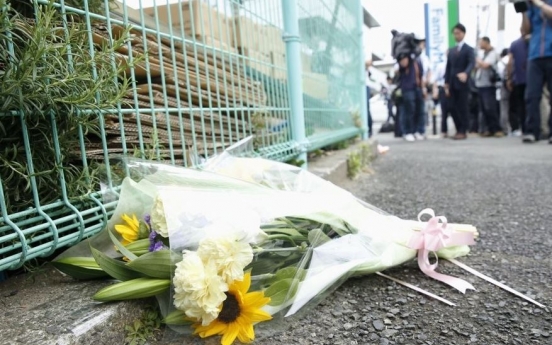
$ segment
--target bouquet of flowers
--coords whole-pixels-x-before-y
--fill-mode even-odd
[[[133,178],[126,178],[121,185],[118,205],[105,230],[93,238],[67,250],[53,263],[59,270],[78,279],[113,278],[120,281],[97,292],[93,298],[103,302],[156,296],[162,308],[165,323],[179,332],[191,332],[200,337],[221,336],[221,344],[228,345],[237,340],[247,344],[255,339],[254,325],[277,318],[287,318],[314,305],[350,276],[377,273],[417,257],[420,267],[425,273],[462,291],[473,287],[465,281],[435,272],[436,264],[429,265],[428,254],[433,251],[441,258],[453,259],[466,254],[478,233],[473,226],[447,224],[446,219],[425,210],[430,216],[429,222],[413,222],[399,219],[360,201],[351,194],[301,169],[259,158],[240,158],[241,151],[251,142],[246,140],[207,162],[201,170],[181,168],[155,163],[134,160],[126,162]]]

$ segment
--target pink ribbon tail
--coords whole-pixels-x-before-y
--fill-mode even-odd
[[[530,302],[544,309],[546,306],[513,289],[499,282],[492,278],[487,276],[476,270],[460,262],[455,259],[447,259],[451,262],[455,264],[461,268],[477,276],[482,279],[487,281],[509,292]]]
[[[442,282],[451,286],[456,289],[465,294],[466,290],[469,289],[475,290],[475,288],[468,282],[462,279],[447,275],[439,273],[435,271],[437,264],[431,265],[429,263],[429,250],[422,249],[418,251],[418,262],[419,266],[423,273],[432,278]]]

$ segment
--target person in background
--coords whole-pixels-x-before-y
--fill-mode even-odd
[[[469,86],[469,94],[468,98],[469,102],[468,109],[469,109],[468,116],[468,134],[475,135],[479,133],[483,133],[486,129],[485,122],[483,116],[480,116],[481,110],[479,99],[479,91],[475,84],[476,69],[473,69],[468,82]]]
[[[548,83],[549,93],[552,86],[552,25],[549,24],[552,19],[552,0],[529,0],[529,6],[528,11],[522,14],[522,35],[530,35],[527,68],[527,80],[525,96],[526,104],[526,114],[525,131],[523,135],[523,142],[528,143],[532,143],[538,140],[541,134],[541,121],[540,104],[542,97],[544,85]],[[549,136],[548,141],[552,145],[552,131],[549,130]],[[549,129],[552,128],[552,115],[548,122]]]
[[[386,98],[388,113],[388,122],[391,118],[394,122],[396,122],[396,118],[393,110],[395,105],[392,97],[391,96],[394,91],[396,87],[393,82],[391,76],[387,76],[387,83],[386,87],[387,91]]]
[[[510,124],[513,136],[521,136],[525,131],[526,108],[524,99],[527,79],[527,66],[528,52],[529,36],[520,35],[522,36],[510,44],[509,54],[509,58],[506,70],[505,77],[506,86],[510,92]]]
[[[438,99],[441,111],[441,134],[443,138],[448,138],[448,125],[447,121],[450,114],[450,110],[448,106],[448,98],[445,91],[445,76],[446,66],[447,62],[446,57],[449,53],[449,49],[447,49],[444,60],[436,66],[435,73],[433,73],[433,90],[434,98]]]
[[[488,37],[484,37],[480,39],[479,45],[481,50],[476,60],[476,69],[475,84],[478,89],[479,95],[479,101],[487,128],[487,130],[483,132],[482,136],[487,137],[493,136],[502,138],[504,134],[500,126],[499,117],[497,113],[496,94],[496,83],[497,79],[496,64],[498,60],[498,55],[492,46]]]
[[[510,135],[514,135],[510,125],[510,121],[512,110],[510,107],[510,92],[507,86],[505,81],[507,78],[507,67],[509,59],[509,49],[506,48],[501,51],[500,57],[497,63],[497,71],[499,79],[496,83],[496,98],[498,103],[497,107],[499,115],[499,122],[500,126],[504,132]]]
[[[370,108],[370,101],[371,97],[370,80],[371,74],[369,69],[372,65],[372,62],[373,61],[369,60],[365,62],[366,76],[366,85],[367,103],[368,129],[368,136],[371,137],[373,136],[372,129],[373,125],[371,113]]]
[[[425,134],[429,111],[430,111],[432,100],[428,98],[427,88],[425,87],[420,90],[422,94],[417,96],[418,102],[416,106],[420,108],[417,112],[415,120],[415,136],[416,140],[423,140],[426,138]],[[426,42],[425,37],[417,34],[418,46],[421,52],[419,59],[423,68],[423,75],[422,77],[424,85],[430,85],[432,76],[430,60],[426,53]]]
[[[457,45],[450,50],[447,60],[445,76],[445,90],[450,97],[449,100],[457,132],[453,139],[456,140],[462,140],[467,139],[468,114],[469,76],[475,65],[475,58],[474,49],[464,42],[466,31],[465,26],[459,23],[455,25],[452,32]]]
[[[421,87],[424,87],[423,80],[423,67],[420,59],[414,58],[408,55],[401,55],[398,57],[399,65],[398,76],[399,82],[399,86],[402,96],[402,101],[400,113],[401,117],[402,132],[404,140],[408,142],[412,142],[416,140],[415,134],[416,132],[415,123],[415,119],[420,116],[419,112],[421,109],[418,105],[422,100],[420,99],[421,93]]]
[[[391,98],[393,103],[395,107],[395,119],[394,138],[403,138],[403,130],[401,121],[402,117],[401,111],[402,105],[402,94],[401,90],[399,86],[399,64],[397,63],[394,70],[395,71],[394,76],[392,80],[393,89],[391,93]]]
[[[550,133],[548,123],[550,116],[551,106],[550,101],[551,103],[550,94],[547,85],[545,84],[540,105],[541,123],[540,135],[539,139],[548,138]]]

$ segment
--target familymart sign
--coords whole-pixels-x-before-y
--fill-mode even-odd
[[[451,31],[453,26],[457,24],[459,19],[459,0],[434,0],[425,4],[425,22],[426,52],[431,61],[434,66],[438,64],[444,60],[447,48],[454,46],[455,44]]]

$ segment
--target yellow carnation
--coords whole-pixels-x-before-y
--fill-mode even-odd
[[[213,262],[204,263],[198,255],[194,252],[185,252],[182,261],[176,264],[176,266],[173,282],[175,289],[174,300],[174,304],[176,308],[185,312],[188,317],[201,321],[203,325],[207,325],[217,318],[220,311],[220,306],[226,298],[225,292],[228,291],[228,286],[224,281],[217,273],[217,269]]]
[[[247,243],[238,240],[233,236],[227,237],[214,237],[201,240],[197,253],[204,263],[214,263],[218,274],[222,277],[228,285],[235,281],[242,281],[244,274],[244,269],[248,264],[252,262],[253,256],[253,252],[251,246]]]

